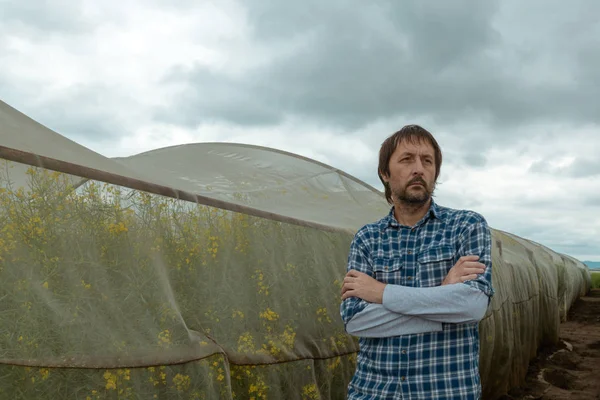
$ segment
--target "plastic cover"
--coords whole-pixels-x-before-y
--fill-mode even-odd
[[[346,387],[354,371],[358,341],[345,333],[339,316],[340,290],[352,235],[362,224],[380,218],[389,208],[381,193],[342,172],[301,157],[254,146],[214,143],[172,147],[116,160],[103,157],[43,127],[4,103],[0,105],[0,260],[0,398],[23,399],[336,399],[345,398]],[[590,288],[589,270],[580,262],[536,243],[493,229],[493,277],[496,294],[481,325],[481,372],[485,398],[494,399],[523,381],[530,360],[540,344],[557,341],[558,327],[573,302]]]

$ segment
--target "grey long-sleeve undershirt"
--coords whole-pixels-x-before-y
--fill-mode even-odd
[[[355,336],[364,337],[388,337],[409,334],[442,331],[442,323],[461,323],[476,322],[482,319],[489,303],[489,299],[485,293],[466,284],[455,284],[425,288],[408,287],[387,284],[383,294],[383,304],[368,304],[366,308],[354,316],[348,323],[346,327],[347,332]]]

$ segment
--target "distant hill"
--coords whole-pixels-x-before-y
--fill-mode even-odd
[[[598,261],[583,261],[583,263],[587,265],[590,269],[600,270],[600,262]]]

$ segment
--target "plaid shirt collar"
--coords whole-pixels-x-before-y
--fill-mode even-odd
[[[416,223],[414,227],[419,227],[424,224],[429,220],[434,218],[443,221],[444,219],[444,214],[432,197],[430,204],[428,212]],[[396,219],[394,215],[395,207],[396,206],[392,206],[389,212],[385,217],[380,220],[380,226],[382,231],[391,228],[397,229],[403,226]]]

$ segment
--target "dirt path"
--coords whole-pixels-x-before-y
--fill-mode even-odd
[[[537,358],[531,362],[529,369],[525,386],[511,391],[508,396],[504,396],[499,400],[600,400],[600,289],[594,289],[585,297],[577,301],[570,310],[567,322],[560,325],[560,342],[555,346],[542,350]]]

